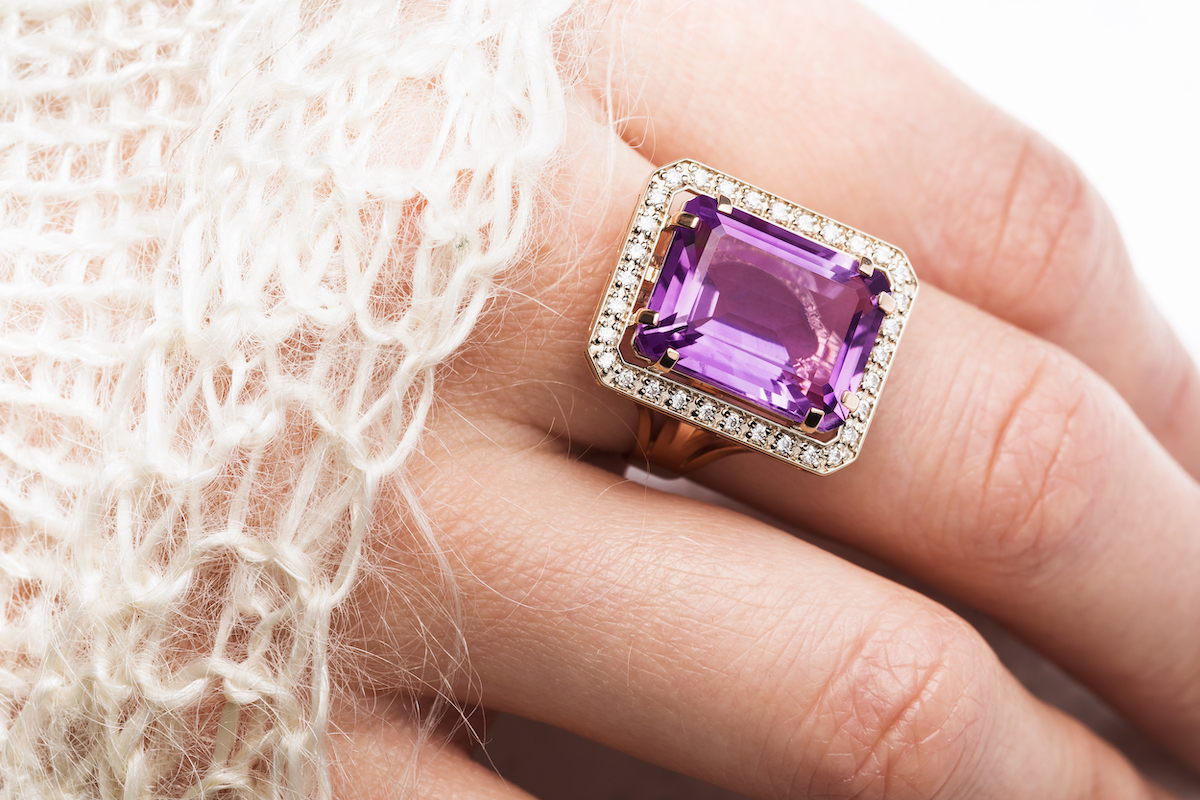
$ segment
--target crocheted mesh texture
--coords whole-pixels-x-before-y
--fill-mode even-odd
[[[405,474],[434,398],[436,371],[467,337],[503,271],[520,257],[539,183],[562,137],[565,3],[494,0],[300,2],[296,0],[161,2],[47,2],[0,4],[0,777],[4,798],[323,796],[330,790],[321,742],[329,723],[331,618],[354,582],[376,493],[385,479],[411,500]]]

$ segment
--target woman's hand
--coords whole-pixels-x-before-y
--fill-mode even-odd
[[[972,628],[937,603],[741,514],[633,485],[595,464],[634,447],[635,407],[595,383],[583,355],[589,324],[645,178],[656,164],[693,156],[904,247],[925,285],[864,451],[855,465],[832,477],[814,477],[755,455],[731,456],[696,473],[697,480],[770,515],[872,553],[998,619],[1059,663],[1189,764],[1200,768],[1200,582],[1200,384],[1195,367],[1139,287],[1111,216],[1074,167],[1048,144],[971,93],[873,17],[851,4],[772,0],[760,3],[652,2],[612,10],[573,115],[571,142],[533,252],[443,386],[445,400],[428,439],[421,500],[458,587],[451,591],[401,497],[383,501],[378,523],[384,563],[363,585],[344,631],[366,652],[364,680],[376,699],[422,680],[466,707],[475,703],[547,722],[753,797],[1138,798],[1159,796],[1119,754],[1078,723],[1029,696]],[[374,718],[348,708],[354,727],[336,739],[348,776],[343,796],[385,795],[405,764],[414,732],[411,710],[396,701]],[[424,750],[424,790],[469,798],[519,794],[452,748]],[[609,100],[625,124],[617,141],[599,120]]]

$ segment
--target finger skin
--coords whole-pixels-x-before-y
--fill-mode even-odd
[[[1200,628],[1200,588],[1192,578],[1200,561],[1200,490],[1132,417],[1114,391],[1071,357],[934,289],[923,294],[921,312],[912,320],[865,447],[855,465],[827,479],[802,474],[759,457],[741,456],[702,470],[696,478],[766,512],[869,551],[998,618],[1089,684],[1185,760],[1200,766],[1200,639],[1182,632]]]
[[[523,443],[497,421],[475,419],[456,433],[442,429],[427,506],[458,563],[463,632],[471,657],[471,679],[458,685],[465,699],[548,722],[686,773],[755,797],[978,798],[1029,796],[1064,798],[1148,797],[1148,789],[1119,756],[1079,725],[1035,701],[1006,673],[973,629],[934,603],[767,526],[703,504],[646,491],[589,465],[572,462],[532,429]],[[378,629],[360,631],[362,649],[377,656],[369,668],[385,684],[396,660],[388,639],[412,620],[385,571],[379,571],[357,599],[360,619],[378,621]],[[379,532],[395,576],[409,576],[421,557],[402,528]]]
[[[1187,762],[1200,765],[1200,640],[1180,633],[1199,627],[1200,588],[1188,577],[1200,561],[1200,501],[1196,484],[1163,450],[1109,385],[1063,350],[927,285],[901,346],[861,457],[832,479],[814,477],[746,455],[709,467],[697,476],[714,488],[815,532],[841,539],[901,566],[1001,619],[1077,675]],[[482,396],[467,380],[462,403],[552,432],[574,446],[627,454],[633,448],[636,414],[633,405],[597,387],[579,352],[633,201],[613,202],[613,195],[637,196],[651,167],[639,156],[617,148],[608,163],[594,153],[604,148],[589,142],[563,172],[564,196],[605,198],[590,206],[564,205],[587,247],[552,242],[538,265],[557,276],[553,286],[528,290],[558,300],[554,315],[509,311],[516,319],[537,319],[472,357],[473,362],[502,365],[504,386]]]
[[[618,117],[628,120],[625,138],[656,163],[694,157],[902,246],[921,277],[973,304],[1066,348],[1107,379],[1167,448],[1195,478],[1200,472],[1200,391],[1200,374],[1183,346],[1136,279],[1112,215],[1074,164],[1045,140],[984,101],[871,14],[852,3],[787,0],[742,4],[702,0],[684,5],[668,0],[624,4],[611,14],[606,46],[598,48],[592,83],[598,98],[618,103]],[[803,31],[797,35],[763,35],[764,31]]]
[[[329,757],[332,795],[335,800],[392,800],[403,797],[424,800],[532,800],[531,796],[472,760],[466,747],[452,741],[445,725],[431,726],[414,715],[411,703],[395,695],[351,695],[336,702],[332,731],[324,743]]]
[[[595,276],[606,272],[628,210],[612,211],[611,206],[625,206],[611,201],[614,196],[634,197],[646,170],[634,173],[618,168],[596,173],[600,178],[576,181],[565,196],[589,198],[590,202],[580,214],[593,228],[583,225],[586,235],[571,238],[589,244],[569,252],[556,249],[560,242],[539,254],[538,265],[547,267],[545,274],[555,276],[528,293],[540,297],[553,312],[535,324],[522,325],[522,349],[490,350],[487,357],[477,361],[504,365],[504,375],[506,386],[496,386],[490,401],[502,396],[517,401],[498,413],[516,419],[523,414],[534,425],[569,437],[583,446],[597,446],[620,451],[628,450],[631,438],[629,420],[632,409],[603,399],[587,388],[591,379],[576,354],[582,345],[580,331],[584,330],[598,290],[599,280]],[[1144,609],[1153,604],[1142,601],[1137,589],[1152,577],[1133,569],[1133,577],[1124,575],[1114,583],[1136,599],[1131,608]],[[1118,647],[1102,637],[1095,637],[1090,644],[1100,652],[1102,667]],[[1175,722],[1175,710],[1158,703],[1142,719],[1158,714],[1169,728]],[[1180,605],[1186,611],[1186,603],[1171,602],[1168,617],[1156,630],[1160,634],[1180,619]],[[1122,685],[1109,687],[1124,691],[1130,685],[1157,680],[1157,674],[1147,681],[1143,673],[1135,669],[1128,673]],[[1070,619],[1064,627],[1061,615],[1048,626],[1076,634]],[[1020,475],[1020,464],[1032,464],[1034,468],[1043,463],[1013,458],[1013,475]],[[1177,685],[1187,668],[1187,659],[1179,674],[1170,675],[1169,685]],[[619,152],[614,161],[631,166],[636,160]],[[1021,510],[1020,492],[1014,492],[1015,503],[1008,503],[1008,511]],[[961,487],[963,496],[978,500],[979,492],[971,494],[969,485]],[[1143,447],[1129,456],[1135,464],[1147,452]],[[1175,564],[1186,564],[1190,554],[1185,550]],[[1081,636],[1092,637],[1097,627],[1085,628]],[[1194,730],[1194,720],[1183,720],[1183,728]],[[1020,488],[1021,480],[1009,480],[1008,488]],[[1041,506],[1050,512],[1058,509],[1057,503]],[[888,235],[879,228],[861,223],[863,227]],[[602,255],[587,252],[598,244]],[[796,495],[794,486],[784,485],[786,491]],[[743,475],[762,475],[753,470],[745,470]],[[1157,619],[1157,609],[1151,608],[1150,618]],[[872,442],[881,437],[877,431],[872,436]],[[1133,708],[1137,703],[1125,703],[1126,708]],[[1171,529],[1181,529],[1176,520]],[[986,458],[992,451],[983,449]]]

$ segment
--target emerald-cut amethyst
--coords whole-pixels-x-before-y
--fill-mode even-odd
[[[671,347],[680,354],[674,372],[715,387],[750,405],[800,424],[814,407],[825,414],[817,430],[828,431],[845,422],[846,409],[839,402],[843,392],[858,390],[884,315],[873,298],[889,288],[887,277],[879,271],[864,279],[856,259],[734,208],[729,214],[720,212],[715,199],[698,195],[683,206],[700,221],[696,228],[677,227],[647,307],[659,314],[657,326],[639,325],[633,340],[636,350],[655,362]]]

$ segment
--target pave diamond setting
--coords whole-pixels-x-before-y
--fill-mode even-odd
[[[694,161],[681,161],[658,169],[649,179],[593,324],[588,351],[598,381],[642,404],[807,471],[823,474],[843,468],[857,458],[919,289],[906,255],[890,244]],[[884,292],[895,302],[880,302]]]

